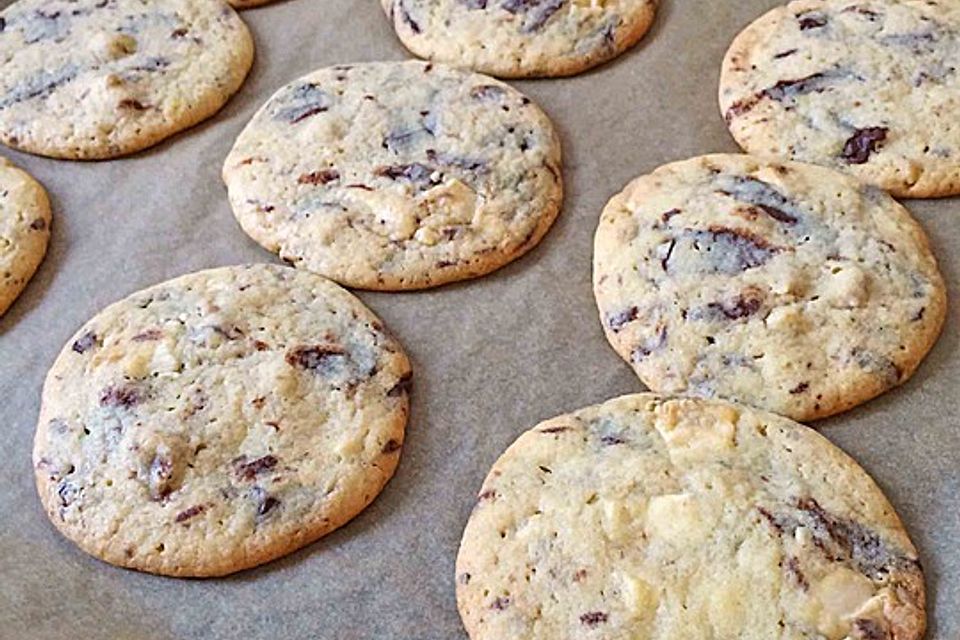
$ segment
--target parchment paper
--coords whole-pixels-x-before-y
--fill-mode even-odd
[[[331,64],[406,57],[375,0],[287,0],[243,13],[255,34],[258,60],[245,86],[216,118],[132,158],[100,163],[61,162],[0,150],[46,184],[55,206],[55,224],[49,254],[29,288],[0,324],[0,639],[103,638],[209,638],[464,639],[454,599],[454,562],[460,535],[486,471],[516,436],[541,420],[642,387],[603,339],[590,286],[592,237],[601,207],[631,178],[667,162],[713,151],[736,151],[715,105],[719,65],[728,44],[740,28],[778,2],[771,0],[664,0],[656,26],[640,46],[608,65],[576,78],[515,83],[551,114],[564,140],[567,193],[563,214],[540,246],[529,255],[489,277],[418,294],[359,294],[401,339],[416,365],[412,416],[398,474],[375,503],[345,528],[285,559],[224,579],[199,581],[154,577],[112,567],[84,555],[56,532],[41,510],[34,488],[30,456],[42,382],[49,365],[72,332],[102,307],[138,289],[193,270],[220,265],[275,260],[242,233],[231,215],[219,175],[223,159],[245,122],[275,89],[308,71]],[[946,331],[911,383],[863,407],[815,426],[859,461],[888,493],[921,552],[928,582],[930,639],[960,639],[960,437],[954,412],[960,386],[957,293],[954,288]],[[907,203],[928,231],[949,284],[960,283],[960,199]]]

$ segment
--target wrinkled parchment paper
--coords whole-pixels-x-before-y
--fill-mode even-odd
[[[534,252],[489,277],[418,294],[359,294],[402,340],[416,366],[412,416],[398,474],[375,503],[346,527],[283,560],[224,579],[199,581],[162,578],[114,568],[84,555],[53,530],[35,496],[30,456],[41,385],[47,369],[70,334],[103,306],[149,284],[204,267],[275,259],[242,234],[231,215],[219,174],[228,148],[257,107],[279,86],[311,70],[331,64],[406,57],[375,0],[284,0],[244,13],[257,41],[257,62],[242,91],[213,119],[133,158],[97,163],[58,162],[0,149],[46,184],[56,209],[50,253],[30,286],[0,324],[0,639],[102,638],[121,639],[213,638],[464,639],[454,599],[454,561],[461,532],[485,473],[513,438],[541,420],[642,387],[602,337],[590,285],[592,235],[603,203],[631,178],[662,163],[712,151],[736,151],[719,115],[715,97],[721,56],[737,31],[777,0],[665,0],[655,27],[640,46],[608,65],[572,79],[516,82],[553,117],[564,141],[567,201],[557,224]],[[960,294],[954,288],[946,331],[911,383],[856,410],[815,425],[869,470],[898,509],[921,553],[928,581],[930,639],[956,640],[960,635],[960,440],[955,404],[960,400],[960,359],[957,355]],[[930,235],[949,284],[960,283],[960,199],[908,203]]]

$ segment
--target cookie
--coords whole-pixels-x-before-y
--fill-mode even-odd
[[[562,198],[560,143],[548,118],[528,98],[504,84],[482,75],[417,61],[358,64],[321,69],[283,87],[254,116],[227,157],[223,172],[233,210],[243,230],[261,245],[297,267],[314,271],[348,286],[384,290],[418,289],[483,275],[519,257],[538,243],[558,214]]]
[[[586,2],[579,0],[380,0],[402,44],[417,56],[507,78],[573,75],[612,59],[633,46],[645,35],[654,19],[659,0],[610,0],[603,2]]]
[[[0,13],[0,142],[27,152],[65,159],[106,159],[142,150],[213,115],[241,85],[253,61],[253,43],[246,26],[229,6],[221,0],[19,0]]]
[[[951,1],[901,0],[798,0],[770,11],[737,35],[724,60],[720,86],[720,106],[735,140],[749,153],[819,164],[842,170],[902,197],[934,197],[960,194],[960,130],[953,124],[960,101],[960,79],[955,64],[960,50],[960,4]]]
[[[0,316],[4,313],[23,290],[45,255],[50,235],[51,217],[50,203],[44,188],[25,172],[15,167],[7,160],[0,156]]]
[[[652,391],[736,400],[799,420],[813,420],[852,408],[907,380],[936,341],[946,314],[945,286],[922,229],[902,206],[881,190],[821,166],[766,161],[739,155],[713,155],[670,164],[632,182],[606,205],[595,236],[594,289],[606,337]]]
[[[379,493],[397,466],[408,413],[409,363],[400,345],[356,298],[324,278],[284,267],[259,265],[222,268],[190,274],[138,292],[100,312],[69,340],[50,371],[45,384],[34,449],[36,483],[44,507],[58,530],[89,554],[119,566],[173,576],[219,576],[260,564],[298,549],[349,521]]]
[[[925,626],[925,591],[918,555],[887,498],[857,463],[813,430],[778,416],[727,403],[641,394],[626,396],[542,423],[524,434],[501,456],[486,479],[464,533],[457,563],[457,602],[472,640],[615,638],[646,640],[682,638],[920,640]]]

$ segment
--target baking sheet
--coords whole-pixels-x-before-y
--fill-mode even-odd
[[[375,503],[349,525],[304,550],[264,567],[219,580],[174,580],[117,569],[86,556],[55,532],[40,508],[33,485],[30,455],[42,380],[59,349],[76,328],[105,305],[140,288],[189,271],[218,265],[274,260],[238,230],[218,174],[231,143],[258,106],[280,85],[313,69],[336,63],[406,57],[374,0],[287,0],[243,13],[257,38],[257,60],[247,84],[216,118],[128,160],[71,164],[0,150],[45,183],[54,203],[55,223],[49,255],[26,292],[0,323],[0,638],[211,638],[464,639],[454,599],[454,561],[461,532],[485,473],[508,443],[539,420],[641,388],[633,375],[604,342],[590,286],[592,234],[602,205],[630,179],[663,163],[711,151],[736,151],[719,115],[715,97],[720,59],[737,30],[778,1],[664,0],[654,31],[636,49],[598,70],[570,79],[516,82],[552,116],[564,140],[567,195],[563,214],[540,246],[524,258],[486,278],[422,293],[360,295],[401,339],[416,365],[412,418],[398,474]],[[928,638],[956,640],[960,635],[960,442],[954,408],[960,388],[957,293],[954,289],[945,333],[912,382],[846,415],[816,425],[868,469],[897,507],[922,555],[930,601]],[[908,203],[930,235],[948,283],[960,283],[960,199]]]

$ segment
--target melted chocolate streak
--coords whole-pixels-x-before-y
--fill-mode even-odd
[[[0,101],[0,111],[16,104],[30,100],[47,97],[56,89],[72,81],[77,77],[79,70],[76,65],[71,64],[52,72],[44,71],[11,89]]]
[[[785,224],[792,225],[797,223],[802,215],[801,211],[785,196],[770,184],[761,180],[747,176],[732,176],[734,177],[721,179],[721,186],[719,193],[729,196],[739,201],[753,206],[762,211],[772,218]]]
[[[762,100],[767,99],[781,103],[799,96],[814,93],[821,93],[837,80],[851,77],[851,73],[836,69],[831,69],[801,78],[784,80],[753,95],[734,102],[724,115],[729,124],[734,118],[746,114],[758,105]]]
[[[763,508],[759,509],[761,514],[778,534],[792,537],[798,527],[803,526],[811,532],[815,546],[831,561],[849,563],[866,576],[876,580],[884,578],[894,571],[913,573],[920,571],[919,562],[892,549],[873,531],[858,523],[842,518],[823,509],[814,498],[799,498],[792,513],[775,515]]]

